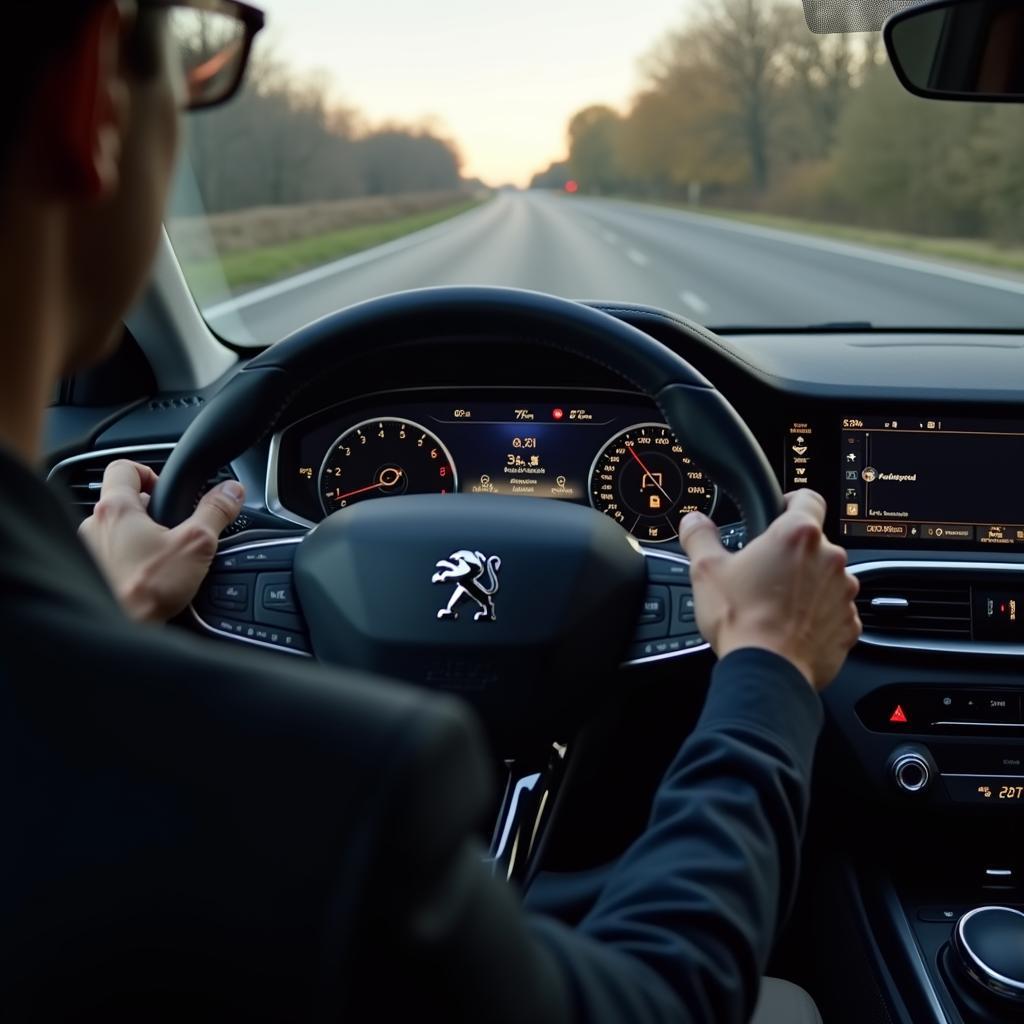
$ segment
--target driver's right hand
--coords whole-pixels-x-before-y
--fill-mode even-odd
[[[679,539],[685,553],[689,556],[698,627],[720,658],[739,648],[754,647],[775,652],[793,663],[817,690],[827,685],[837,674],[847,654],[861,634],[861,624],[854,602],[860,584],[846,570],[846,552],[826,539],[822,531],[826,507],[824,499],[814,491],[803,489],[786,494],[786,509],[764,533],[736,554],[723,548],[716,525],[701,513],[691,513],[682,520]]]

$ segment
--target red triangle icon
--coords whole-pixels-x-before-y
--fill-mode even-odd
[[[890,723],[907,723],[908,719],[901,705],[897,705],[889,718]]]

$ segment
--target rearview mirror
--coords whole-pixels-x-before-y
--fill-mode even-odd
[[[1024,4],[1017,0],[935,0],[902,10],[888,20],[884,28],[884,39],[892,65],[903,86],[916,95],[939,99],[997,102],[1024,102]]]

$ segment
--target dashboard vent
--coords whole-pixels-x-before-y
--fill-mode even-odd
[[[108,464],[116,459],[125,458],[149,466],[157,475],[162,471],[173,448],[173,444],[141,447],[137,449],[123,449],[100,451],[69,459],[57,464],[47,478],[70,495],[71,503],[79,520],[83,520],[91,514],[99,496],[103,475]],[[206,482],[196,499],[224,480],[237,479],[230,467],[224,467]],[[225,533],[234,533],[238,530],[230,526]]]
[[[916,637],[922,639],[945,639],[970,640],[972,632],[971,623],[972,604],[971,585],[967,579],[927,570],[913,571],[903,570],[873,573],[861,578],[861,588],[856,601],[865,632],[882,637]]]

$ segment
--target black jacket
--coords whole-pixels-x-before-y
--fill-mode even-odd
[[[59,503],[27,468],[1,453],[0,748],[3,756],[0,924],[0,1001],[6,1021],[189,1021],[419,1020],[645,1022],[739,1022],[749,1017],[771,944],[795,888],[813,752],[822,717],[819,701],[797,671],[781,658],[755,649],[735,652],[717,667],[703,715],[661,784],[648,829],[616,866],[593,909],[576,929],[523,912],[512,892],[489,875],[472,836],[489,804],[491,773],[475,726],[457,704],[383,680],[230,648],[168,628],[146,628],[127,622]]]

